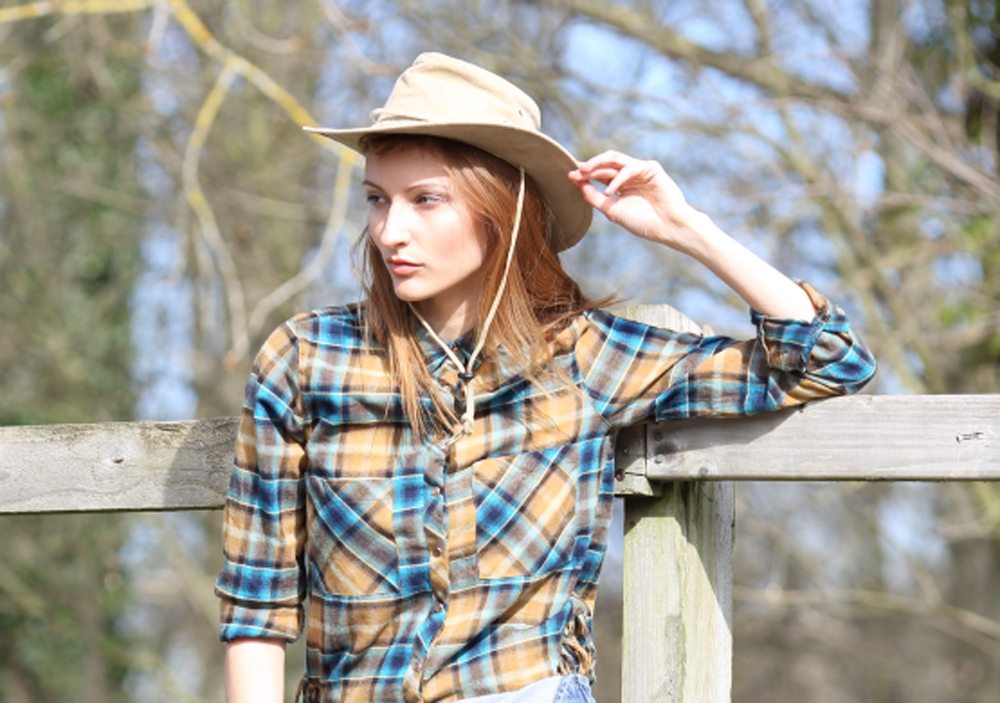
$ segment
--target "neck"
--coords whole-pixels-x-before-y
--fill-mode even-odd
[[[424,318],[437,335],[447,342],[451,342],[460,337],[474,327],[477,321],[478,313],[477,306],[473,300],[466,300],[452,306],[437,304],[432,299],[413,303],[414,306]]]

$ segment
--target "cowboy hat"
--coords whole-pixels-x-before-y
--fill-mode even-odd
[[[552,245],[557,252],[577,244],[591,224],[592,210],[566,174],[577,167],[577,160],[557,142],[540,131],[540,109],[528,95],[506,80],[478,66],[438,53],[425,53],[418,56],[412,65],[401,74],[384,106],[372,112],[373,124],[369,127],[351,129],[305,128],[361,152],[361,140],[368,135],[397,134],[429,135],[460,141],[481,149],[523,170],[534,179],[553,215]]]

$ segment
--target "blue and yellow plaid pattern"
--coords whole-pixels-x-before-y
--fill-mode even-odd
[[[514,690],[556,673],[593,674],[591,615],[608,536],[613,486],[613,437],[621,427],[642,421],[751,414],[857,390],[874,374],[874,359],[852,333],[845,314],[806,286],[819,312],[811,324],[752,316],[759,333],[750,341],[676,334],[592,310],[579,316],[553,339],[553,363],[559,370],[538,388],[509,366],[502,350],[482,362],[474,379],[477,401],[474,433],[450,445],[445,427],[419,438],[413,434],[386,371],[386,351],[365,338],[360,306],[332,308],[299,315],[275,331],[259,353],[247,389],[224,523],[225,565],[215,588],[222,601],[222,640],[250,637],[295,639],[307,626],[307,698],[328,701],[444,701]],[[440,394],[463,402],[456,372],[443,351],[424,339],[426,358]],[[453,346],[460,356],[471,350],[461,341]]]

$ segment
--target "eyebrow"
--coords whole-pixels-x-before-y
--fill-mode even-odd
[[[452,192],[447,182],[441,183],[439,178],[435,177],[421,180],[404,189],[404,193],[428,187],[432,185],[439,186],[446,192]],[[385,190],[380,186],[371,180],[365,179],[362,182],[362,186],[364,186],[380,190]]]

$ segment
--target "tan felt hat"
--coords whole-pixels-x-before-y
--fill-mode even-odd
[[[438,53],[424,53],[417,57],[413,64],[401,74],[384,106],[372,112],[373,124],[369,127],[352,129],[304,128],[308,131],[323,135],[358,151],[362,137],[379,134],[409,134],[438,136],[466,143],[484,150],[516,167],[521,167],[534,179],[554,216],[552,243],[556,251],[568,249],[584,236],[591,224],[592,210],[565,174],[577,167],[577,160],[557,142],[540,131],[541,120],[539,107],[528,95],[506,80],[478,66]]]

